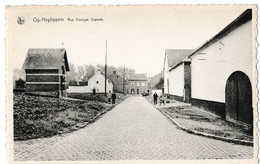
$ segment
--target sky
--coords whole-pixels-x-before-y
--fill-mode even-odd
[[[107,39],[107,45],[108,65],[116,66],[125,66],[135,69],[137,73],[147,73],[148,76],[152,76],[162,71],[163,67],[165,49],[195,49],[211,38],[242,13],[247,8],[227,6],[216,7],[205,6],[201,7],[164,6],[118,7],[114,6],[70,7],[37,7],[33,8],[27,7],[9,8],[7,14],[7,41],[8,51],[7,59],[12,61],[13,67],[21,68],[27,52],[29,48],[64,48],[67,50],[68,60],[75,65],[94,64],[104,64],[106,51],[105,44]],[[64,22],[34,22],[35,19],[50,18],[63,18]],[[91,18],[102,18],[104,21],[92,21],[82,22],[76,21],[75,18],[82,18],[91,20]],[[26,22],[21,25],[17,23],[17,17],[23,16]],[[68,18],[75,19],[74,22],[67,21]]]

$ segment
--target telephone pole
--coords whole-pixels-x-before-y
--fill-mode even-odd
[[[106,46],[105,59],[105,94],[103,95],[107,96],[107,39],[106,42]]]
[[[126,95],[125,90],[125,66],[124,66],[123,79],[123,94]]]

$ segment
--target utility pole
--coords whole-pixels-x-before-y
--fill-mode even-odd
[[[124,66],[123,79],[123,91],[124,95],[126,95],[125,90],[125,66]]]
[[[107,39],[106,42],[106,46],[105,59],[105,94],[103,95],[107,96]]]

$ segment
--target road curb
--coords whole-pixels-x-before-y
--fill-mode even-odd
[[[191,130],[181,125],[172,118],[172,117],[162,110],[154,106],[157,109],[161,112],[172,121],[181,129],[189,133],[198,135],[206,137],[220,140],[228,142],[230,142],[243,145],[252,146],[253,146],[253,142],[251,141],[235,139],[227,138],[218,136],[211,134],[200,132],[195,130]]]

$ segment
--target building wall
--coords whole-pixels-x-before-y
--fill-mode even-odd
[[[166,55],[165,56],[165,61],[164,65],[165,63],[164,68],[164,94],[169,94],[168,90],[169,88],[168,89],[169,76],[169,72],[168,72],[170,68],[169,66],[168,68],[168,61]]]
[[[26,72],[26,92],[36,92],[53,91],[60,90],[60,80],[59,71],[57,70],[25,70]]]
[[[127,93],[132,94],[131,91],[134,90],[134,94],[137,94],[137,89],[139,89],[139,94],[144,93],[148,93],[148,82],[146,81],[141,80],[139,81],[136,80],[134,81],[129,80],[128,82],[127,89]],[[143,83],[144,85],[144,86],[142,85]]]
[[[96,90],[96,93],[104,93],[105,91],[105,79],[104,75],[101,74],[101,72],[97,72],[93,77],[88,80],[88,86],[86,86],[80,88],[84,90],[81,92],[86,92],[91,93],[93,92],[93,88],[97,89]],[[113,85],[107,78],[107,90],[108,94],[110,91],[112,94],[113,90]]]
[[[169,93],[170,95],[174,95],[178,96],[183,97],[184,81],[184,65],[182,64],[180,65],[169,72],[169,84],[170,82],[169,89]]]
[[[215,103],[217,108],[211,110],[220,110],[215,113],[221,115],[225,109],[225,91],[226,83],[228,78],[233,72],[237,71],[241,71],[245,73],[249,78],[252,84],[252,70],[253,66],[252,55],[252,27],[251,25],[252,21],[248,21],[248,22],[242,25],[222,38],[218,40],[214,43],[192,56],[191,71],[192,79],[191,77],[192,85],[191,84],[192,92],[192,103],[199,102],[202,100],[207,100],[203,102],[199,103],[203,107],[207,106],[206,101]]]
[[[61,77],[62,77],[59,70],[57,69],[55,70],[25,70],[26,74],[26,94],[40,95],[47,96],[51,96],[60,97],[61,95],[66,96],[66,92],[63,92],[66,90],[67,89],[62,86],[66,84],[61,85]],[[60,92],[58,91],[62,89],[64,91],[62,92]]]

